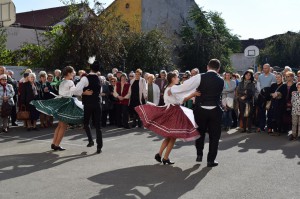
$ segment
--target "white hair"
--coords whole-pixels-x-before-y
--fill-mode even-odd
[[[40,71],[39,73],[39,77],[44,76],[47,78],[47,74],[46,71]]]
[[[36,74],[34,73],[29,73],[28,77],[32,77],[36,78]]]
[[[54,73],[59,72],[61,75],[61,70],[57,69],[54,71]]]
[[[285,66],[284,70],[292,71],[291,67],[287,66]]]

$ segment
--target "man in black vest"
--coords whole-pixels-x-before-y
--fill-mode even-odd
[[[195,104],[194,113],[195,121],[198,126],[198,130],[200,133],[201,137],[196,140],[197,157],[196,162],[202,162],[204,143],[206,132],[208,132],[209,136],[209,152],[207,158],[207,167],[213,167],[218,165],[218,162],[215,161],[217,155],[220,136],[221,136],[221,131],[222,113],[223,111],[221,107],[221,94],[223,90],[224,85],[224,81],[218,74],[220,67],[220,61],[216,59],[213,59],[209,61],[207,68],[207,72],[203,74],[199,74],[193,77],[186,81],[181,85],[177,87],[172,87],[169,94],[174,93],[172,94],[188,92],[193,89],[197,89],[202,95],[196,97]]]
[[[101,101],[100,95],[101,89],[101,85],[99,77],[97,76],[97,72],[99,72],[100,67],[100,63],[96,60],[91,66],[91,72],[86,76],[82,77],[80,81],[76,86],[76,91],[78,91],[85,92],[85,94],[86,95],[82,95],[82,101],[84,108],[84,128],[86,132],[88,139],[89,143],[88,143],[87,147],[91,147],[95,145],[94,144],[93,138],[91,132],[90,124],[90,120],[92,117],[94,128],[95,126],[96,131],[97,153],[101,153],[101,150],[103,146],[102,134],[101,129]],[[78,92],[76,92],[76,95],[81,94]],[[86,92],[84,91],[89,91],[91,92]]]

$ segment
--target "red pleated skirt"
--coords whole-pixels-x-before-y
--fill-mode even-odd
[[[192,123],[182,110],[179,105],[170,105],[169,108],[165,107],[155,106],[147,104],[146,105],[142,105],[135,107],[135,109],[143,123],[144,127],[166,138],[178,138],[184,141],[191,141],[199,138],[200,134]]]

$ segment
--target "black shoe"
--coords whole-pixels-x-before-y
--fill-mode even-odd
[[[207,163],[207,167],[214,167],[218,166],[218,162],[214,161],[215,162],[209,162]]]
[[[246,133],[246,130],[245,129],[240,132],[242,133]]]
[[[196,159],[196,162],[202,162],[202,156],[198,155]]]
[[[53,149],[55,149],[55,145],[53,144],[51,144],[51,149],[55,150]]]
[[[14,123],[12,123],[12,126],[18,126],[18,124]]]
[[[54,146],[54,150],[57,151],[63,151],[67,149],[60,147],[62,146]]]
[[[39,131],[39,129],[35,127],[36,128],[32,128],[32,130],[37,131]]]
[[[91,147],[94,146],[94,142],[89,142],[87,145],[87,147]]]
[[[164,165],[167,164],[174,164],[176,162],[171,162],[170,159],[165,160],[163,157],[162,161]]]
[[[155,160],[161,163],[162,161],[161,160],[161,156],[157,153],[155,156]]]
[[[96,153],[99,154],[103,151],[99,148],[98,147]]]
[[[27,128],[27,131],[31,131],[33,129],[31,128]]]
[[[130,129],[130,126],[124,126],[125,129]]]
[[[252,131],[251,130],[247,130],[247,133],[252,133]]]

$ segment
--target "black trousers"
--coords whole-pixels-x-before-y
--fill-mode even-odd
[[[97,148],[100,149],[103,147],[102,133],[101,130],[101,107],[100,103],[98,104],[84,104],[84,128],[86,132],[88,139],[89,143],[93,141],[93,138],[91,132],[90,123],[90,119],[92,119],[94,121],[92,122],[96,130],[96,136]]]
[[[204,143],[205,139],[206,132],[208,132],[209,136],[209,150],[207,158],[208,163],[209,162],[213,162],[216,158],[218,151],[219,140],[221,135],[222,114],[223,112],[221,108],[217,107],[211,110],[202,108],[196,105],[194,109],[195,122],[197,123],[198,127],[198,132],[199,130],[201,136],[200,138],[196,140],[195,144],[197,151],[197,155],[199,156],[203,156]]]
[[[116,110],[116,116],[117,124],[119,127],[124,126],[122,127],[126,127],[130,126],[128,124],[129,115],[128,110],[129,109],[128,106],[129,105],[115,104]]]

